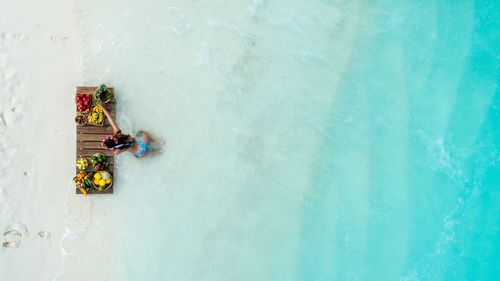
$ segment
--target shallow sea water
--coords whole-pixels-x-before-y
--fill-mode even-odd
[[[106,83],[115,87],[118,94],[118,124],[126,131],[140,128],[166,140],[163,156],[137,161],[130,154],[117,157],[116,192],[111,198],[91,198],[92,204],[114,211],[107,214],[117,221],[114,253],[122,262],[117,268],[118,280],[495,280],[499,272],[500,184],[500,94],[498,89],[500,8],[498,1],[328,1],[324,0],[146,1],[88,1],[76,3],[75,16],[81,37],[81,75],[85,84]],[[105,214],[93,214],[94,221]]]

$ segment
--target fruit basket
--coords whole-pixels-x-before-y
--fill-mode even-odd
[[[103,84],[95,91],[94,96],[94,98],[97,100],[101,100],[102,103],[105,104],[109,102],[113,99],[113,94],[105,84]]]
[[[76,111],[79,113],[89,113],[91,109],[93,104],[92,95],[90,94],[78,93],[76,96]]]
[[[98,152],[100,153],[96,153],[91,157],[91,161],[90,161],[92,165],[96,171],[101,170],[103,170],[108,164],[107,156],[105,154]]]
[[[94,106],[91,111],[87,118],[87,122],[89,125],[98,126],[103,126],[104,122],[104,113],[101,107],[99,106]]]
[[[81,192],[85,195],[93,188],[95,188],[93,181],[93,173],[86,174],[88,173],[81,171],[75,176],[73,180],[77,188],[79,188]]]
[[[83,157],[79,158],[76,162],[76,165],[77,169],[82,170],[80,171],[85,171],[88,167],[89,166],[89,162],[87,158],[84,158]]]
[[[80,113],[75,116],[75,123],[79,126],[83,126],[87,124],[87,116],[83,114]]]
[[[93,176],[92,180],[93,182],[94,188],[99,191],[104,191],[110,189],[113,184],[113,178],[111,174],[107,171],[97,171]]]

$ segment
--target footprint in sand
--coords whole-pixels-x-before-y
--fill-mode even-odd
[[[40,231],[38,234],[38,236],[42,239],[50,239],[51,235],[51,233],[47,231]]]
[[[52,42],[57,43],[58,41],[62,42],[66,42],[69,38],[68,36],[63,36],[59,37],[55,36],[51,36],[50,39]]]
[[[19,247],[21,243],[21,239],[24,239],[28,237],[29,233],[25,225],[21,223],[16,223],[6,228],[3,234],[3,238],[2,247],[5,248],[17,248]]]
[[[21,33],[14,33],[4,32],[0,32],[0,40],[7,41],[15,40],[18,41],[24,41],[30,38],[26,35]]]

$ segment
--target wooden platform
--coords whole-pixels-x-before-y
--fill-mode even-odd
[[[113,135],[113,129],[106,117],[103,126],[91,126],[93,125],[77,126],[75,123],[76,129],[76,156],[75,163],[78,158],[83,157],[88,158],[90,163],[90,158],[94,153],[100,152],[108,156],[108,161],[109,163],[105,170],[109,171],[114,179],[114,156],[111,150],[106,150],[101,146],[101,142],[106,135]],[[75,96],[79,93],[93,94],[98,87],[78,87]],[[115,118],[115,105],[116,107],[115,99],[106,104],[105,107],[113,118]],[[103,191],[99,191],[94,189],[88,192],[88,194],[108,194],[113,193],[114,183],[113,186],[107,190]],[[75,188],[75,192],[78,194],[82,194],[79,188]],[[114,88],[109,88],[113,95],[114,97]],[[92,168],[90,164],[87,171],[91,171]],[[75,112],[76,110],[76,104],[75,106]]]

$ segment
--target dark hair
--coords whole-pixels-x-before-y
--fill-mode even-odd
[[[115,135],[115,136],[118,141],[119,142],[115,142],[114,139],[109,138],[104,140],[103,142],[104,146],[108,149],[117,149],[121,150],[130,148],[133,144],[133,141],[127,141],[130,137],[130,135],[125,134],[121,134],[121,132],[120,132]]]

